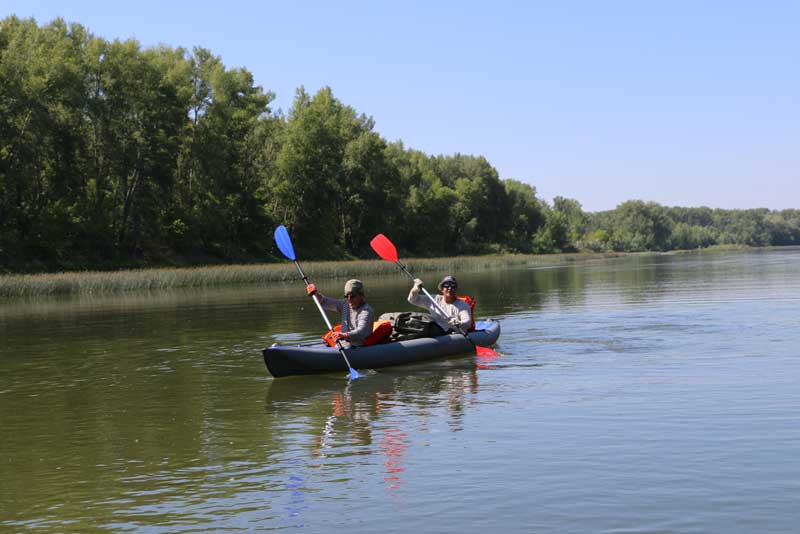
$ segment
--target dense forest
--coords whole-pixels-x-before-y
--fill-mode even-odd
[[[161,47],[144,49],[134,40],[110,41],[91,35],[82,25],[56,20],[43,26],[11,16],[0,21],[0,271],[35,271],[133,266],[265,261],[278,257],[271,237],[276,224],[286,224],[306,259],[373,257],[368,242],[378,231],[388,234],[407,256],[437,256],[496,252],[625,251],[688,249],[719,244],[800,245],[800,211],[738,210],[666,207],[652,202],[629,201],[608,212],[586,213],[576,200],[558,197],[551,204],[537,197],[535,187],[517,180],[503,179],[484,157],[468,155],[429,155],[383,139],[374,129],[373,120],[336,99],[328,87],[312,95],[299,87],[290,110],[284,114],[269,107],[275,96],[256,85],[247,69],[228,69],[210,50]]]

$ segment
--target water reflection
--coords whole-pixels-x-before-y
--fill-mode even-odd
[[[325,326],[298,283],[232,289],[0,303],[0,530],[62,532],[114,531],[175,532],[234,532],[304,527],[318,531],[370,532],[378,524],[425,532],[429,518],[446,516],[451,530],[469,530],[491,516],[497,531],[587,531],[687,531],[737,530],[719,519],[746,510],[771,532],[791,532],[796,506],[787,488],[800,478],[792,460],[796,451],[798,311],[800,304],[800,250],[631,257],[546,268],[525,268],[458,274],[465,292],[478,299],[477,316],[498,318],[503,325],[500,360],[466,357],[382,371],[348,384],[342,375],[269,380],[259,350],[276,339],[300,341],[317,337]],[[399,276],[368,279],[369,299],[378,312],[405,309],[408,281]],[[367,509],[374,524],[357,523]],[[486,444],[502,443],[502,455]],[[430,282],[445,273],[425,274]]]
[[[269,381],[265,404],[268,419],[295,422],[275,429],[286,443],[294,443],[303,436],[291,436],[296,432],[312,437],[302,449],[309,465],[316,469],[324,469],[329,466],[354,467],[365,460],[381,467],[376,473],[388,494],[394,495],[402,488],[407,467],[404,458],[413,436],[425,430],[433,420],[439,420],[444,412],[449,430],[455,432],[463,430],[465,413],[479,391],[478,375],[474,359],[469,357],[424,367],[412,373],[403,370],[377,373],[353,382],[327,377],[293,377]],[[305,421],[301,427],[295,426],[297,421]],[[291,447],[293,454],[299,449]]]

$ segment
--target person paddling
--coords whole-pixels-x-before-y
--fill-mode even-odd
[[[467,302],[458,298],[457,292],[458,284],[456,278],[451,275],[446,275],[438,285],[441,294],[434,297],[438,307],[428,299],[420,295],[420,291],[423,285],[422,279],[414,278],[414,284],[408,296],[408,302],[414,305],[428,310],[438,326],[446,333],[456,332],[465,333],[470,329],[472,322],[470,306]],[[444,311],[446,315],[442,315],[441,311]]]
[[[365,338],[373,332],[373,323],[375,319],[375,313],[372,307],[366,303],[363,284],[360,280],[352,279],[347,281],[344,287],[344,299],[335,299],[322,295],[313,283],[307,286],[307,294],[310,296],[316,293],[323,308],[341,313],[341,331],[333,333],[333,340],[341,340],[346,349],[352,346],[363,346]]]

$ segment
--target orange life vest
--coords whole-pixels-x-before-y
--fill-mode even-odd
[[[390,321],[383,320],[385,321],[375,321],[373,324],[373,332],[363,340],[365,346],[376,344],[382,341],[390,335],[392,330],[392,325]],[[330,347],[337,346],[330,331],[322,336],[322,338]],[[341,324],[338,324],[333,328],[333,332],[341,332]]]

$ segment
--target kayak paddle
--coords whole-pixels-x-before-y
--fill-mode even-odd
[[[401,269],[406,274],[414,281],[414,277],[408,270],[399,260],[396,248],[392,242],[383,234],[378,234],[371,240],[370,244],[373,249],[382,259],[396,263]],[[472,344],[475,349],[477,354],[481,356],[499,356],[499,353],[488,347],[477,346],[468,335],[459,327],[457,332],[462,335]],[[431,302],[445,318],[447,315],[437,302],[423,286],[421,289]]]
[[[292,243],[287,230],[282,224],[275,229],[274,236],[277,245],[281,252],[290,260],[294,262],[306,286],[310,285],[308,277],[303,271],[296,258]],[[356,379],[362,377],[350,364],[340,340],[336,339],[338,349],[348,367],[350,379]],[[318,297],[315,292],[311,296],[320,312],[328,328],[329,332],[333,332],[333,328],[319,301]]]

